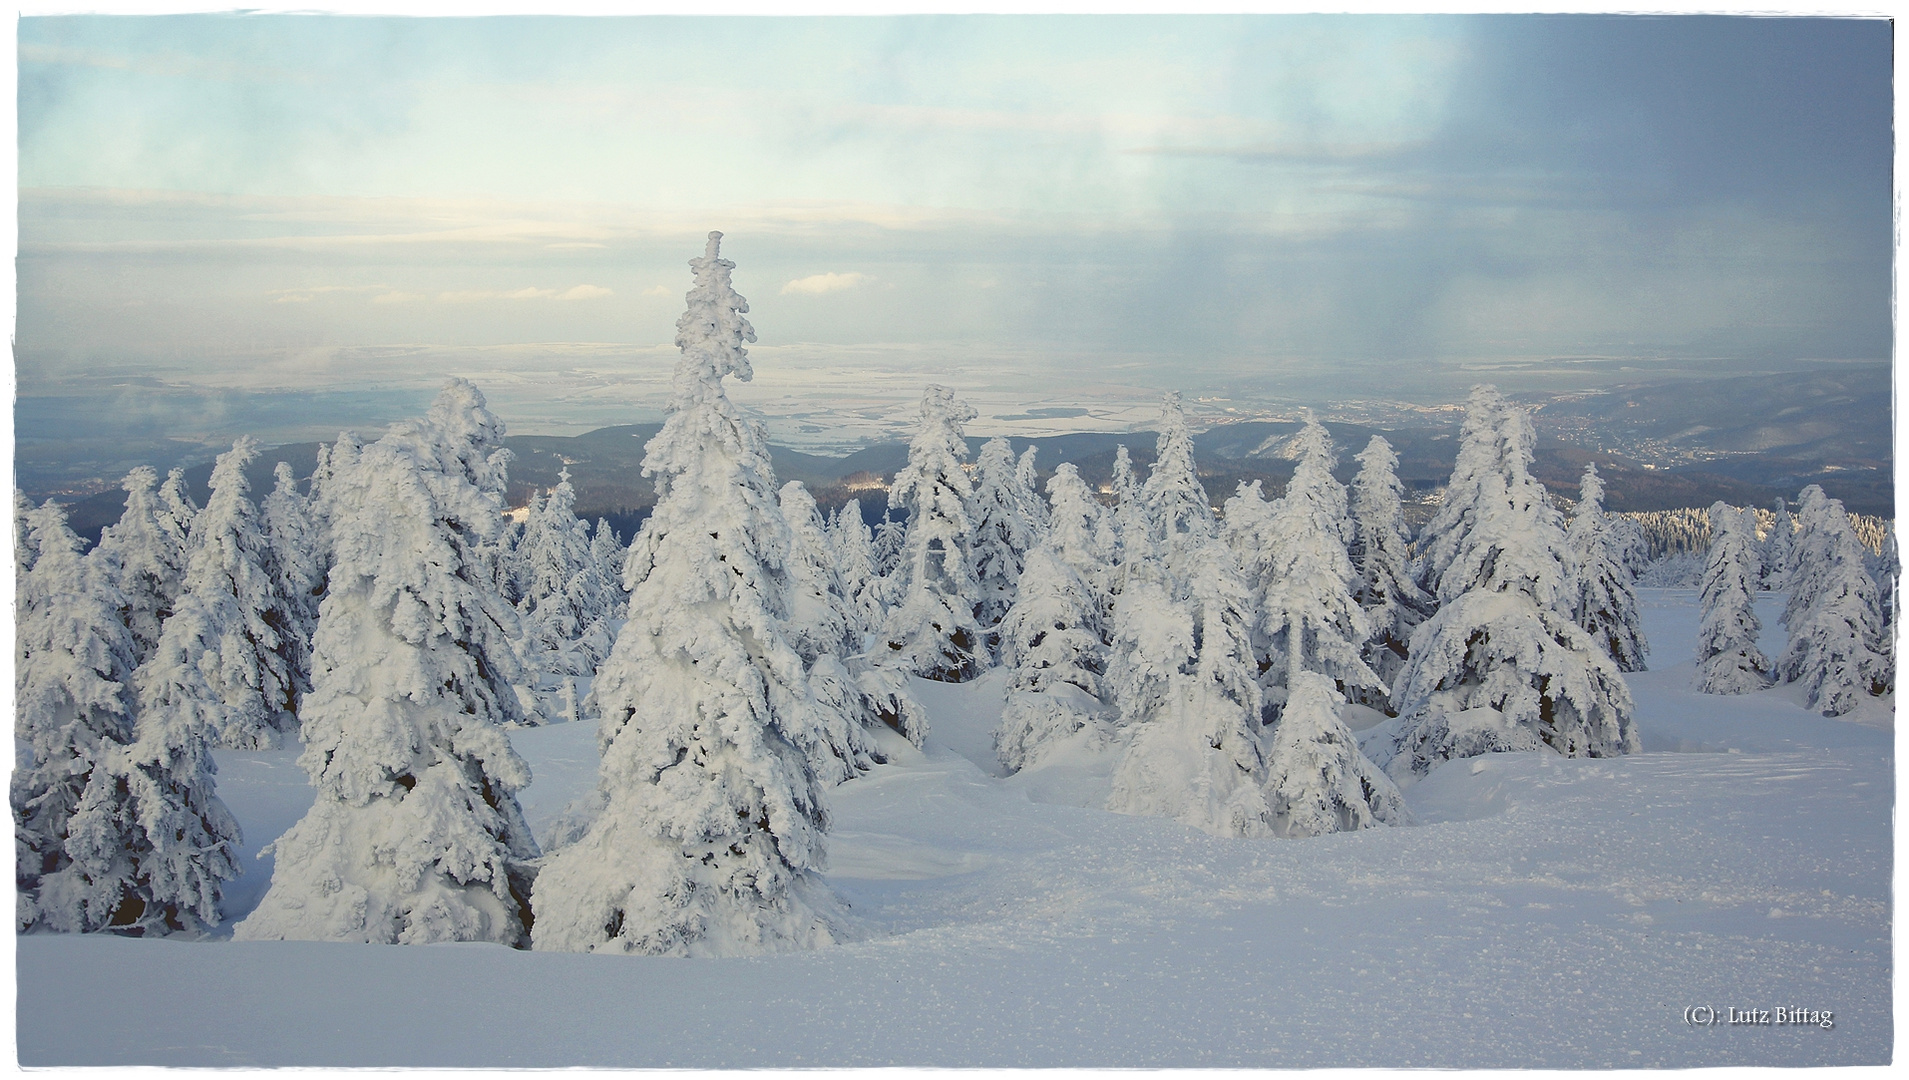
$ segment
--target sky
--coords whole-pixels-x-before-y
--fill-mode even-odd
[[[1891,356],[1891,28],[1881,20],[1562,16],[1137,16],[788,18],[391,18],[232,16],[30,17],[19,21],[17,377],[22,400],[144,384],[258,393],[428,386],[457,373],[500,387],[528,430],[576,430],[661,404],[675,322],[705,233],[719,228],[766,357],[797,383],[808,371],[987,384],[1008,371],[1039,394],[1220,386],[1269,398],[1455,396],[1477,372],[1583,381],[1760,370]]]

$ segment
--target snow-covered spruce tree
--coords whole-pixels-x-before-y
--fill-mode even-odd
[[[270,555],[269,570],[273,584],[274,604],[264,617],[279,638],[278,652],[290,681],[290,699],[281,707],[295,714],[310,688],[310,649],[324,585],[324,544],[309,500],[298,491],[293,472],[288,463],[280,462],[275,465],[275,487],[259,508]]]
[[[399,423],[324,484],[334,558],[313,647],[313,685],[301,715],[305,750],[299,759],[317,790],[312,810],[274,843],[276,864],[271,887],[257,909],[234,929],[240,940],[305,939],[410,944],[464,940],[522,945],[528,925],[530,862],[538,853],[514,794],[531,780],[501,726],[522,719],[515,693],[517,615],[494,591],[477,549],[499,535],[508,452],[500,446],[504,430],[474,386],[461,379],[447,384],[424,419]]]
[[[1048,506],[1039,494],[1037,457],[1038,447],[1030,445],[1019,458],[1016,470],[1016,494],[1021,502],[1023,515],[1030,525],[1037,539],[1048,527]]]
[[[1401,820],[1402,799],[1392,782],[1364,757],[1338,712],[1348,688],[1380,695],[1384,687],[1361,658],[1361,646],[1371,637],[1363,612],[1351,594],[1356,578],[1345,548],[1350,527],[1344,488],[1332,477],[1333,451],[1325,429],[1310,417],[1291,443],[1298,461],[1285,495],[1267,508],[1260,498],[1257,484],[1246,487],[1227,504],[1227,525],[1237,547],[1251,553],[1246,572],[1263,647],[1261,683],[1277,717],[1266,737],[1267,796],[1274,830],[1283,835],[1311,835]],[[1244,527],[1233,533],[1236,512]]]
[[[847,659],[859,657],[863,635],[858,611],[842,578],[831,539],[815,501],[800,481],[790,481],[779,490],[780,508],[792,539],[787,566],[786,635],[807,669],[809,684],[822,707],[818,713],[818,738],[805,747],[811,772],[825,784],[833,785],[869,769],[881,759],[864,726],[882,722],[878,705],[870,702],[867,709]]]
[[[983,445],[979,456],[968,511],[973,530],[971,551],[977,590],[976,618],[984,633],[991,633],[1013,602],[1026,554],[1038,541],[1039,524],[1029,512],[1033,494],[1020,488],[1020,471],[1008,440],[996,437]]]
[[[1099,697],[1105,661],[1100,607],[1090,587],[1059,552],[1051,539],[1028,553],[1016,599],[1000,626],[1002,663],[1013,668],[1004,711],[993,738],[998,759],[1012,772],[1033,762],[1044,748],[1096,722],[1104,711]]]
[[[1197,476],[1191,440],[1178,391],[1164,394],[1155,462],[1140,493],[1146,509],[1151,555],[1163,559],[1171,575],[1185,577],[1197,551],[1217,535],[1211,503]]]
[[[634,541],[626,579],[633,587],[628,619],[592,690],[601,712],[601,810],[582,838],[550,855],[537,880],[535,948],[682,955],[724,955],[827,944],[843,931],[841,908],[823,880],[827,818],[824,789],[804,754],[817,706],[801,661],[784,634],[788,532],[778,508],[764,433],[740,415],[722,389],[725,375],[749,379],[747,305],[730,285],[731,262],[719,257],[719,233],[711,233],[705,255],[690,262],[696,279],[676,336],[680,350],[667,420],[648,445],[643,471],[655,479],[659,502]]]
[[[134,675],[139,710],[131,745],[113,748],[97,766],[70,824],[67,851],[95,884],[116,881],[120,898],[111,924],[139,934],[204,933],[219,924],[222,883],[238,875],[239,825],[216,794],[212,743],[244,748],[271,747],[296,719],[283,708],[291,694],[276,631],[265,620],[276,602],[269,545],[247,492],[244,469],[257,454],[257,442],[244,436],[214,464],[209,503],[193,520],[184,590],[152,653]]]
[[[1366,614],[1369,636],[1362,648],[1362,657],[1387,688],[1392,685],[1407,656],[1411,634],[1428,615],[1434,603],[1412,577],[1408,534],[1402,507],[1403,487],[1396,474],[1398,459],[1387,439],[1374,435],[1356,459],[1361,466],[1351,485],[1350,504],[1353,538],[1347,552],[1356,573],[1353,596]],[[1391,709],[1389,690],[1384,694],[1350,693],[1354,700]]]
[[[26,514],[26,545],[31,568],[21,581],[16,599],[16,742],[26,751],[14,768],[10,791],[16,844],[17,928],[92,931],[108,925],[119,907],[118,877],[95,882],[83,867],[74,867],[65,847],[71,819],[100,760],[132,738],[134,643],[119,613],[127,604],[102,559],[80,555],[81,541],[67,525],[64,509],[50,500]]]
[[[1114,567],[1110,579],[1110,593],[1116,596],[1123,591],[1136,570],[1148,562],[1151,552],[1149,537],[1152,532],[1139,482],[1136,478],[1128,449],[1124,444],[1117,446],[1110,486],[1114,501],[1106,516],[1113,541]]]
[[[1461,526],[1442,532],[1432,556],[1440,609],[1416,631],[1394,695],[1403,721],[1385,765],[1395,781],[1423,775],[1445,760],[1496,751],[1550,748],[1567,756],[1603,757],[1635,752],[1639,747],[1629,691],[1613,660],[1567,616],[1567,553],[1561,517],[1529,470],[1535,436],[1528,416],[1483,387],[1475,392],[1457,468],[1468,473],[1462,489],[1457,474],[1448,492],[1459,492],[1467,509]]]
[[[1882,636],[1883,626],[1875,584],[1865,569],[1862,547],[1839,500],[1829,498],[1817,484],[1801,492],[1790,580],[1790,596],[1782,617],[1790,638],[1774,669],[1781,680],[1804,686],[1810,707],[1832,717],[1852,711],[1865,695],[1884,693],[1891,680]]]
[[[844,588],[852,601],[855,614],[854,649],[859,653],[865,646],[865,639],[880,625],[885,609],[880,586],[881,576],[870,531],[862,517],[858,500],[851,499],[838,509],[829,525],[829,535]]]
[[[1275,834],[1300,838],[1408,821],[1401,793],[1389,777],[1362,754],[1355,738],[1338,714],[1344,699],[1331,678],[1311,670],[1292,675],[1279,720],[1266,735],[1266,795]]]
[[[187,534],[155,490],[157,475],[154,469],[143,465],[132,470],[122,482],[128,496],[120,520],[104,530],[94,552],[122,595],[120,616],[132,633],[135,661],[142,661],[157,643],[162,622],[170,616],[181,589],[187,560]]]
[[[1762,627],[1753,607],[1760,569],[1753,517],[1720,501],[1710,506],[1711,540],[1701,584],[1702,615],[1697,644],[1695,689],[1700,693],[1730,695],[1753,692],[1766,686],[1770,663],[1755,643]]]
[[[200,509],[191,497],[183,468],[175,467],[170,469],[165,483],[160,486],[159,493],[160,514],[169,520],[170,528],[180,536],[189,535],[192,523]]]
[[[1097,501],[1073,464],[1064,462],[1057,466],[1046,485],[1050,502],[1049,521],[1043,542],[1083,580],[1099,614],[1104,638],[1112,633],[1112,588],[1117,542],[1107,519],[1109,515]]]
[[[899,575],[895,601],[882,630],[886,645],[915,675],[955,683],[975,676],[987,662],[986,649],[975,613],[981,600],[972,562],[973,527],[967,509],[973,493],[962,464],[968,452],[962,425],[977,415],[971,406],[956,400],[950,390],[931,384],[923,396],[920,430],[911,441],[907,465],[898,473],[889,491],[889,505],[908,510],[906,543],[895,573]]]
[[[1481,500],[1487,487],[1503,489],[1510,449],[1503,442],[1511,407],[1490,383],[1473,387],[1460,433],[1460,441],[1453,472],[1432,518],[1419,533],[1413,570],[1416,582],[1436,603],[1442,599],[1441,581],[1446,570],[1471,543],[1469,533],[1475,528]]]
[[[1349,690],[1383,692],[1380,681],[1361,658],[1362,646],[1371,635],[1363,611],[1353,598],[1354,572],[1345,548],[1350,530],[1345,489],[1330,473],[1335,463],[1331,441],[1324,427],[1309,417],[1292,443],[1298,461],[1284,496],[1271,505],[1269,519],[1255,538],[1251,562],[1242,559],[1265,647],[1263,684],[1271,701],[1282,702],[1294,676],[1303,671],[1319,672],[1332,680],[1342,694]],[[1257,485],[1249,493],[1258,498]]]
[[[1605,649],[1623,672],[1644,671],[1648,647],[1639,619],[1633,574],[1627,563],[1624,545],[1603,508],[1604,486],[1593,463],[1587,465],[1580,484],[1580,498],[1566,534],[1572,577],[1571,611],[1574,621]]]
[[[891,507],[884,511],[883,519],[873,528],[871,541],[874,549],[876,567],[879,574],[885,577],[895,575],[901,566],[907,539],[906,522],[894,519]]]
[[[1137,578],[1118,604],[1123,623],[1116,635],[1135,638],[1139,647],[1128,650],[1130,671],[1136,656],[1164,674],[1133,716],[1133,736],[1115,772],[1107,809],[1117,812],[1170,818],[1214,835],[1236,837],[1267,835],[1273,827],[1265,790],[1266,772],[1259,739],[1261,700],[1249,632],[1251,598],[1227,547],[1210,534],[1203,542],[1181,541],[1188,593],[1183,599],[1150,597],[1154,584]],[[1123,712],[1134,713],[1130,702],[1122,702]]]
[[[163,626],[160,641],[138,672],[142,712],[156,709],[183,714],[181,730],[205,731],[220,745],[244,749],[272,748],[297,727],[297,717],[291,711],[293,681],[272,616],[283,604],[273,576],[271,544],[261,528],[260,513],[247,495],[249,484],[243,471],[258,454],[257,440],[242,436],[214,465],[209,504],[196,515],[189,540],[190,556],[177,609]]]
[[[542,500],[534,500],[513,553],[513,569],[522,595],[516,605],[524,628],[524,654],[527,665],[559,682],[593,674],[612,645],[608,626],[621,598],[613,573],[593,547],[588,525],[575,515],[575,493],[566,468]]]
[[[1796,521],[1785,500],[1779,497],[1776,501],[1773,524],[1763,540],[1761,555],[1762,575],[1761,588],[1768,591],[1783,591],[1789,588],[1789,575],[1794,563],[1794,552]]]

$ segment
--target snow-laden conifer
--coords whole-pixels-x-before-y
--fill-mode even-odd
[[[1775,667],[1779,679],[1804,686],[1810,707],[1832,717],[1852,711],[1865,695],[1882,694],[1890,683],[1877,590],[1864,565],[1864,552],[1840,500],[1829,498],[1818,485],[1811,485],[1801,492],[1789,585],[1790,594],[1782,619],[1790,638]]]
[[[272,570],[273,556],[243,470],[258,454],[257,441],[243,436],[214,465],[209,503],[195,516],[189,540],[190,556],[177,608],[162,628],[161,639],[138,673],[142,711],[158,708],[190,715],[179,723],[193,731],[209,732],[214,742],[237,749],[273,748],[298,725],[293,712],[293,676],[271,616],[284,611]]]
[[[1197,553],[1217,534],[1212,507],[1206,491],[1198,479],[1191,439],[1178,392],[1164,394],[1155,462],[1140,493],[1146,509],[1151,551],[1147,556],[1162,558],[1171,574],[1184,578]]]
[[[1265,734],[1266,794],[1273,832],[1281,836],[1303,837],[1407,822],[1403,798],[1392,780],[1366,757],[1338,712],[1344,700],[1333,680],[1312,670],[1291,675],[1278,722]]]
[[[16,595],[15,685],[17,745],[23,752],[12,774],[10,795],[16,836],[17,927],[72,931],[97,930],[107,925],[119,907],[118,877],[96,882],[85,867],[75,867],[65,847],[70,821],[100,761],[132,738],[134,643],[119,613],[128,603],[102,559],[80,555],[81,541],[67,525],[64,509],[50,500],[26,514],[26,539],[31,565]]]
[[[1783,591],[1789,588],[1789,575],[1794,563],[1794,546],[1797,523],[1786,501],[1779,497],[1776,501],[1772,525],[1762,542],[1761,559],[1761,588],[1768,591]]]
[[[1110,576],[1110,593],[1117,595],[1126,588],[1136,569],[1145,565],[1151,557],[1150,538],[1152,531],[1140,485],[1135,475],[1128,448],[1124,444],[1117,446],[1110,487],[1114,501],[1106,517],[1113,540],[1114,571]]]
[[[859,661],[863,636],[859,613],[841,576],[834,547],[815,501],[800,481],[790,481],[781,488],[778,501],[792,540],[787,568],[788,594],[784,627],[790,644],[806,665],[812,690],[821,704],[813,739],[803,746],[813,774],[825,784],[836,784],[872,767],[880,758],[864,726],[881,722],[879,709],[873,702],[865,710],[862,694],[848,663],[852,657]]]
[[[877,572],[885,577],[895,574],[901,565],[907,538],[906,520],[895,520],[891,507],[884,510],[883,519],[873,527],[872,538]]]
[[[1029,511],[1033,493],[1022,490],[1019,468],[1007,439],[997,437],[983,445],[978,459],[968,511],[972,527],[972,557],[977,590],[976,619],[984,632],[991,632],[1013,602],[1026,554],[1038,542],[1039,524]]]
[[[1568,617],[1567,554],[1561,517],[1529,470],[1535,436],[1529,418],[1484,386],[1474,393],[1452,486],[1466,509],[1461,517],[1449,517],[1426,560],[1438,585],[1439,611],[1415,632],[1393,696],[1404,719],[1384,764],[1396,781],[1425,774],[1442,761],[1488,752],[1548,747],[1567,756],[1602,757],[1634,752],[1639,748],[1629,691],[1613,660]]]
[[[502,726],[522,719],[515,696],[517,614],[495,593],[477,549],[499,536],[508,451],[500,447],[504,429],[471,383],[455,379],[440,393],[426,418],[398,424],[324,484],[334,559],[315,637],[313,686],[301,718],[305,750],[299,759],[318,791],[311,811],[275,842],[276,864],[271,888],[255,911],[234,929],[239,940],[304,939],[412,944],[465,940],[521,945],[527,929],[530,862],[538,853],[514,793],[530,782],[530,769],[512,748]]]
[[[1624,542],[1603,509],[1604,485],[1593,464],[1587,464],[1580,486],[1580,497],[1566,535],[1572,573],[1571,612],[1575,622],[1606,650],[1622,672],[1644,671],[1649,648],[1640,624],[1633,574],[1627,562]]]
[[[310,688],[310,649],[324,583],[324,543],[309,499],[299,492],[292,468],[280,461],[275,465],[275,487],[258,508],[270,555],[269,570],[273,585],[273,605],[264,618],[279,638],[278,652],[290,681],[290,700],[283,706],[294,714]]]
[[[920,429],[911,441],[907,465],[898,473],[889,491],[889,506],[908,510],[906,543],[895,573],[899,576],[894,601],[882,631],[887,647],[915,674],[941,681],[963,681],[978,673],[988,660],[976,614],[981,597],[972,564],[973,526],[967,510],[973,491],[962,465],[968,451],[962,425],[977,415],[972,407],[956,400],[949,389],[930,385],[923,396]]]
[[[998,759],[1012,772],[1033,763],[1043,749],[1099,720],[1102,713],[1100,677],[1105,665],[1100,607],[1090,587],[1058,550],[1050,538],[1028,554],[1015,602],[1000,625],[1001,662],[1014,670],[1007,689],[1007,703],[993,737]]]
[[[1038,538],[1048,527],[1048,505],[1041,497],[1038,483],[1037,446],[1030,445],[1022,454],[1018,460],[1016,471],[1016,494],[1022,505],[1022,514],[1029,523],[1034,534]]]
[[[1241,558],[1264,646],[1264,684],[1272,700],[1279,701],[1297,673],[1311,671],[1326,675],[1343,693],[1349,689],[1375,693],[1384,690],[1379,678],[1361,659],[1362,647],[1371,634],[1362,609],[1353,599],[1354,572],[1345,548],[1350,530],[1345,489],[1330,473],[1335,463],[1331,441],[1323,426],[1309,416],[1292,443],[1298,463],[1285,495],[1270,506],[1262,525],[1236,533],[1236,550],[1245,550],[1251,558]],[[1243,505],[1260,498],[1256,484],[1234,498]],[[1229,501],[1227,518],[1231,528],[1234,502]]]
[[[1488,487],[1494,491],[1504,487],[1508,457],[1515,455],[1503,440],[1512,408],[1493,385],[1483,384],[1473,387],[1461,429],[1454,469],[1432,518],[1418,534],[1414,578],[1427,595],[1440,602],[1444,594],[1441,580],[1447,568],[1471,545],[1470,537]]]
[[[1771,663],[1756,645],[1761,626],[1753,606],[1760,569],[1753,517],[1720,501],[1708,509],[1712,536],[1701,583],[1702,616],[1698,633],[1695,688],[1701,693],[1731,695],[1751,692],[1765,687]]]
[[[851,499],[838,509],[829,526],[829,535],[837,560],[843,586],[852,601],[855,618],[855,652],[866,648],[866,638],[880,626],[885,610],[878,559],[869,529],[862,517],[858,500]]]
[[[159,502],[161,515],[168,520],[171,530],[182,536],[189,534],[193,521],[199,512],[199,508],[192,498],[183,468],[173,467],[168,472],[167,480],[159,487]]]
[[[566,468],[542,499],[534,500],[513,553],[514,570],[522,595],[516,605],[524,628],[524,653],[529,666],[559,682],[592,675],[611,647],[609,624],[622,597],[613,572],[594,548],[588,525],[575,514],[576,495]]]
[[[823,880],[827,818],[824,786],[811,772],[804,752],[818,707],[801,660],[785,636],[789,535],[777,501],[764,433],[729,402],[721,380],[753,374],[743,344],[755,338],[729,277],[734,264],[719,257],[719,233],[711,233],[705,253],[690,263],[696,277],[676,338],[680,350],[666,422],[647,446],[643,472],[654,478],[659,500],[632,545],[625,581],[633,587],[628,618],[592,689],[601,715],[600,811],[582,837],[551,855],[537,878],[535,948],[686,955],[733,954],[828,944],[842,932],[838,903]]]
[[[1213,535],[1196,544],[1181,532],[1180,549],[1186,570],[1184,598],[1150,595],[1159,586],[1137,578],[1117,606],[1124,618],[1116,634],[1137,639],[1127,653],[1130,673],[1140,660],[1160,677],[1145,680],[1146,698],[1121,702],[1132,728],[1131,740],[1116,769],[1107,808],[1117,812],[1170,818],[1217,836],[1265,836],[1273,827],[1264,789],[1266,775],[1259,737],[1261,697],[1249,633],[1251,597],[1228,548]]]
[[[1356,459],[1361,466],[1352,483],[1349,508],[1354,536],[1347,550],[1355,571],[1354,598],[1366,614],[1369,636],[1362,648],[1362,657],[1388,690],[1377,695],[1354,692],[1348,696],[1369,705],[1383,704],[1390,710],[1389,690],[1406,658],[1412,631],[1426,618],[1434,603],[1412,577],[1408,533],[1402,509],[1403,487],[1396,474],[1398,459],[1387,439],[1374,435]]]
[[[187,535],[173,512],[155,490],[157,475],[154,469],[142,465],[132,470],[122,482],[128,496],[120,519],[104,530],[94,552],[122,595],[120,616],[131,632],[136,660],[143,660],[158,641],[161,624],[170,616],[181,589],[187,560]]]
[[[1056,467],[1047,484],[1049,500],[1048,525],[1043,542],[1082,579],[1100,616],[1104,637],[1111,632],[1114,565],[1117,549],[1117,541],[1108,521],[1109,514],[1096,500],[1072,463],[1063,462]]]

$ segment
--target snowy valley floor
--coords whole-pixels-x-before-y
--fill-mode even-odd
[[[1691,590],[1644,590],[1653,671],[1631,676],[1646,753],[1602,762],[1523,753],[1453,762],[1406,792],[1418,826],[1294,841],[1222,841],[1164,821],[1101,812],[1112,758],[1090,754],[1006,780],[996,776],[988,733],[1001,707],[1000,673],[964,686],[917,685],[935,723],[924,753],[895,740],[897,762],[834,790],[833,881],[861,917],[865,939],[821,951],[725,961],[524,953],[492,946],[388,947],[306,943],[179,942],[45,934],[18,938],[18,1045],[21,1065],[366,1066],[1474,1066],[1610,1067],[1883,1064],[1891,1060],[1890,901],[1893,728],[1888,700],[1839,721],[1808,714],[1785,688],[1733,700],[1688,692],[1698,610]],[[248,870],[227,899],[234,921],[258,902],[270,872],[249,856],[300,816],[311,798],[293,752],[220,754],[220,791],[246,828]],[[595,777],[594,724],[572,724],[512,733],[537,775],[523,802],[539,831]],[[1832,1010],[1835,1026],[1687,1026],[1686,1007]],[[1781,645],[1776,600],[1764,598],[1765,650]]]

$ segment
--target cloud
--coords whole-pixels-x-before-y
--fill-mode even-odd
[[[558,295],[556,299],[565,300],[583,300],[604,298],[613,295],[613,290],[604,287],[586,284],[578,284]]]
[[[851,272],[843,274],[829,272],[793,280],[784,285],[779,292],[783,295],[796,294],[818,295],[850,289],[870,280],[869,276],[858,272]]]
[[[580,284],[561,291],[551,288],[525,287],[513,290],[466,290],[440,292],[436,298],[442,303],[475,303],[495,301],[545,300],[552,299],[569,301],[595,299],[613,295],[613,291],[604,287],[587,284]]]
[[[669,286],[659,284],[643,291],[640,295],[644,296],[667,297],[675,295],[676,290]]]
[[[429,299],[422,294],[397,291],[376,295],[370,299],[372,304],[394,304],[413,303]]]

